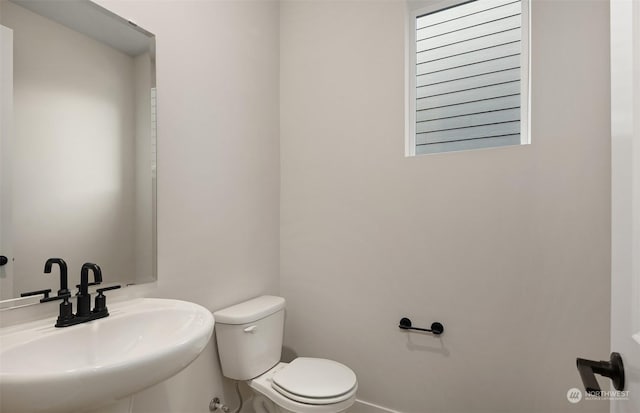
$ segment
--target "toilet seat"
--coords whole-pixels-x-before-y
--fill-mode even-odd
[[[339,403],[352,397],[355,393],[355,389],[344,394],[336,397],[330,398],[309,398],[302,396],[290,393],[276,385],[272,383],[272,387],[279,393],[283,396],[293,401],[309,405],[331,405]]]
[[[317,405],[335,404],[348,399],[354,394],[357,387],[357,381],[355,373],[345,365],[332,360],[300,357],[296,359],[275,373],[272,378],[272,388],[284,396],[292,400],[303,403]]]
[[[286,412],[305,413],[334,413],[343,412],[352,406],[355,401],[358,387],[356,383],[352,389],[341,396],[333,398],[319,399],[309,398],[309,402],[293,400],[290,395],[286,395],[278,390],[273,384],[273,376],[282,370],[288,368],[289,364],[280,362],[268,371],[261,375],[247,382],[251,389],[262,395],[274,403]],[[339,398],[344,400],[337,402],[331,402]],[[301,398],[298,394],[297,398]]]

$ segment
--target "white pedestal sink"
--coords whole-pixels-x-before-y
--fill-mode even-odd
[[[11,327],[0,329],[0,411],[10,413],[68,413],[90,410],[115,401],[158,383],[176,374],[192,362],[203,351],[211,336],[214,325],[213,315],[206,308],[185,301],[143,298],[109,305],[109,317],[66,328],[54,328],[55,318],[46,319]]]

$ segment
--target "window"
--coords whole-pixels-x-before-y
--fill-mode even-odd
[[[529,92],[529,47],[528,0],[479,0],[463,2],[458,1],[439,2],[434,6],[410,11],[410,19],[408,77],[407,156],[529,143]]]

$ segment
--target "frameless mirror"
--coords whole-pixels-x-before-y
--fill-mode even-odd
[[[104,283],[137,284],[153,281],[156,277],[155,183],[156,179],[155,38],[151,33],[87,0],[2,0],[0,4],[0,20],[2,32],[2,134],[0,142],[0,255],[8,258],[0,268],[0,300],[13,299],[26,292],[51,288],[54,296],[59,287],[58,268],[51,274],[43,274],[45,260],[54,257],[64,259],[69,266],[69,286],[78,285],[81,265],[86,262],[97,263],[102,269]]]

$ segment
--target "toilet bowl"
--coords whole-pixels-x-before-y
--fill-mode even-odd
[[[280,363],[262,375],[248,382],[249,387],[257,393],[253,403],[256,413],[336,413],[343,412],[354,404],[357,388],[357,382],[356,377],[352,370],[341,364],[331,360],[312,358],[298,358],[289,363]]]
[[[223,376],[228,378],[245,381],[255,394],[253,404],[256,413],[343,413],[354,403],[358,386],[355,373],[348,367],[336,361],[318,358],[299,357],[288,363],[280,362],[284,325],[284,298],[272,296],[261,296],[214,313],[216,337]]]

